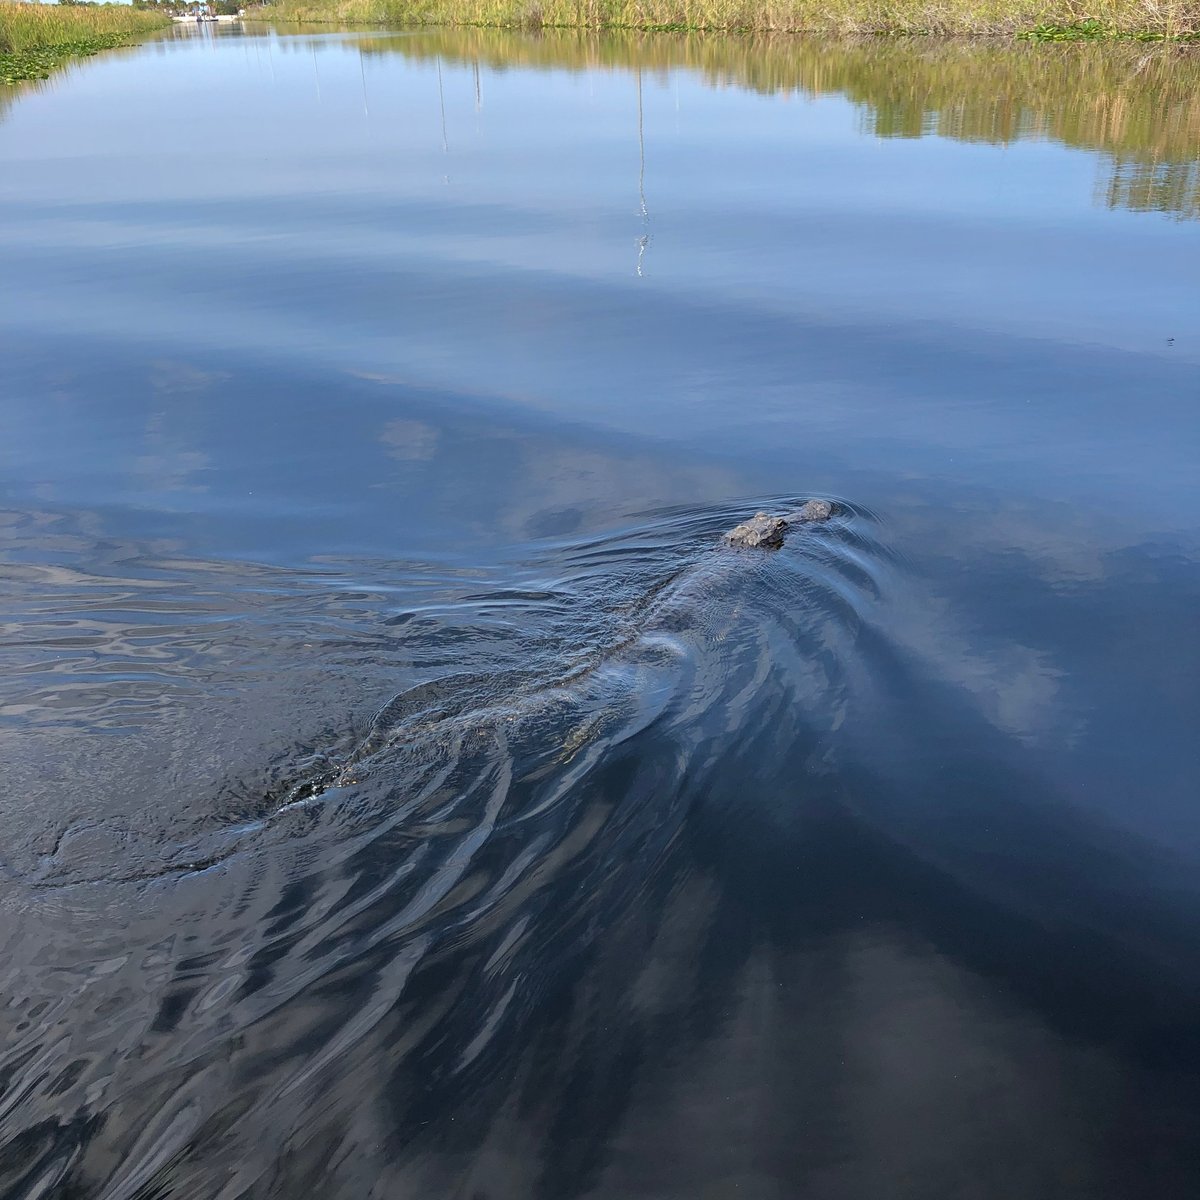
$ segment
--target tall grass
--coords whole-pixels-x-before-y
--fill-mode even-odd
[[[0,86],[44,78],[71,58],[88,55],[124,44],[171,23],[168,16],[155,12],[133,10],[130,6],[113,4],[77,6],[63,6],[0,0]]]
[[[563,27],[701,30],[735,32],[806,32],[843,35],[892,33],[1014,35],[1035,30],[1147,36],[1171,39],[1200,36],[1200,0],[277,0],[260,11],[266,19],[306,22],[497,26],[535,28]]]
[[[110,4],[98,5],[60,6],[56,4],[18,3],[11,0],[0,0],[0,53],[11,54],[17,52],[35,50],[101,38],[122,37],[151,32],[169,23],[169,18],[154,12],[135,10],[127,5]]]

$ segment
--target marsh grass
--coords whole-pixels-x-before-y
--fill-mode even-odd
[[[115,4],[66,6],[0,0],[0,84],[11,84],[23,80],[43,78],[67,60],[122,45],[169,24],[169,16],[155,12],[135,10],[128,6]]]
[[[803,32],[833,35],[893,34],[1033,36],[1037,41],[1124,38],[1182,40],[1200,36],[1200,0],[278,0],[260,10],[263,18],[286,21],[422,25],[447,25],[540,28],[621,28],[651,30],[746,32]]]

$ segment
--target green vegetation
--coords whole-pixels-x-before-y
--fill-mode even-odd
[[[126,5],[110,4],[59,4],[15,3],[10,0],[0,0],[0,84],[13,84],[19,81],[46,78],[52,70],[73,58],[128,44],[137,38],[168,25],[169,17],[161,13],[137,11]]]
[[[1059,24],[1044,22],[1017,34],[1019,39],[1037,42],[1068,42],[1118,40],[1131,40],[1143,42],[1174,41],[1193,41],[1200,38],[1195,29],[1195,21],[1179,26],[1168,25],[1161,28],[1150,28],[1125,29],[1092,17],[1067,24]]]
[[[750,32],[801,32],[843,35],[882,34],[988,35],[1025,36],[1033,40],[1073,40],[1124,37],[1158,40],[1185,40],[1200,36],[1200,0],[277,0],[257,12],[263,20],[351,24],[442,25],[543,28],[622,28],[648,30]]]
[[[184,16],[191,15],[198,0],[130,0],[134,9],[160,12],[168,16]],[[243,7],[242,0],[205,0],[212,13],[220,15],[237,15]],[[68,0],[56,0],[61,4]]]

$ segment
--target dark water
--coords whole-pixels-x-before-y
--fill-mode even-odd
[[[1200,1193],[1200,542],[1196,473],[1200,436],[1200,57],[1128,48],[534,38],[497,32],[241,36],[186,35],[89,62],[35,90],[0,94],[0,1195],[18,1197],[876,1198],[1193,1197]],[[776,555],[721,550],[720,533],[757,508],[787,509],[814,495],[837,501],[834,520],[797,531]]]

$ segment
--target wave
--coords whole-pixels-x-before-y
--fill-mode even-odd
[[[777,553],[722,550],[719,536],[745,514],[743,506],[648,513],[603,536],[548,539],[495,575],[460,581],[451,598],[376,616],[410,684],[366,718],[283,748],[264,770],[232,781],[201,816],[205,827],[186,843],[145,847],[132,829],[102,871],[73,872],[67,858],[7,892],[6,958],[26,982],[0,1068],[6,1082],[5,1141],[24,1153],[0,1158],[0,1191],[69,1186],[107,1197],[143,1195],[151,1187],[195,1194],[234,1194],[284,1193],[305,1178],[419,1194],[463,1194],[494,1154],[512,1195],[623,1195],[597,1155],[622,1127],[629,1169],[651,1174],[656,1145],[685,1137],[689,1108],[678,1096],[664,1108],[633,1094],[634,1081],[679,1062],[727,1062],[707,1098],[735,1087],[742,1046],[767,1057],[790,1045],[821,1095],[857,1096],[843,1056],[879,1031],[871,996],[917,995],[961,1041],[961,1061],[987,1063],[997,1043],[1036,1108],[1048,1075],[1074,1070],[1113,1077],[1044,1031],[1058,1020],[1101,1044],[1119,1037],[1148,1064],[1188,1044],[1192,993],[1178,955],[1191,935],[1174,914],[1121,909],[1138,882],[1099,831],[1053,805],[1034,777],[995,763],[1013,736],[934,662],[903,610],[913,591],[874,514],[839,500],[836,520],[796,531]],[[794,1098],[763,1058],[754,1065],[755,1093],[777,1148],[789,1141]],[[952,621],[927,614],[958,662]],[[1039,1014],[1033,1023],[1012,1016],[1019,995]],[[360,649],[331,657],[352,673]],[[796,498],[772,497],[760,507],[793,508]]]

